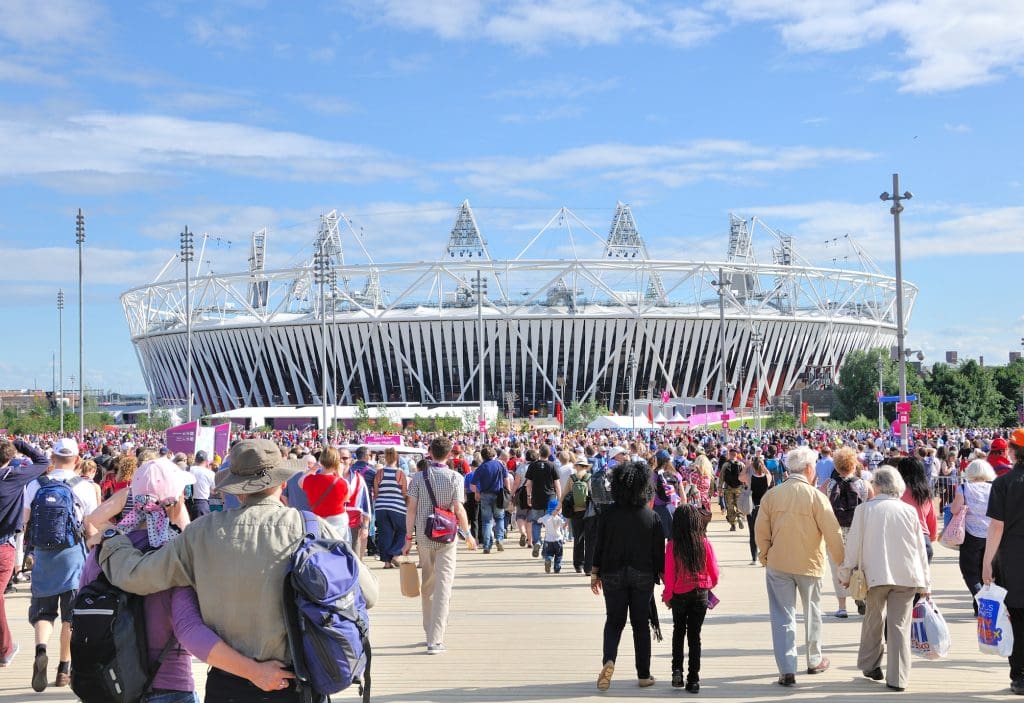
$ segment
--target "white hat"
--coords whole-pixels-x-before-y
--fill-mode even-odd
[[[79,447],[77,442],[72,438],[60,438],[53,447],[53,453],[58,456],[65,457],[74,457],[79,455]]]
[[[624,454],[627,452],[623,447],[616,446],[609,449],[608,454],[608,458],[614,458],[620,454]]]

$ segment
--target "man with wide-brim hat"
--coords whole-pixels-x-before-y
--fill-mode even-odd
[[[212,513],[199,519],[174,540],[157,551],[142,554],[126,536],[105,533],[99,561],[112,584],[131,592],[144,595],[177,586],[193,586],[206,622],[229,646],[257,661],[281,662],[281,678],[272,687],[282,695],[273,701],[300,701],[290,670],[292,656],[287,643],[283,588],[290,559],[305,534],[302,514],[281,504],[280,498],[284,483],[302,468],[299,462],[284,461],[277,444],[264,438],[240,440],[230,450],[228,468],[217,474],[216,489],[239,497],[241,505],[238,509]],[[252,682],[213,667],[207,677],[206,700],[262,700],[263,691]],[[360,564],[360,585],[369,608],[377,599],[377,584],[368,570]],[[336,539],[340,537],[331,526],[320,520],[321,536]]]

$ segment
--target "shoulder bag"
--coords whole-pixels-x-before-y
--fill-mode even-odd
[[[453,543],[457,535],[457,521],[453,511],[438,507],[437,500],[430,479],[431,468],[427,468],[423,473],[423,478],[431,501],[432,511],[426,518],[425,529],[426,537],[432,541],[443,544]]]

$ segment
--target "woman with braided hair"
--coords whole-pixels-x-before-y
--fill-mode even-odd
[[[656,682],[650,672],[651,647],[650,612],[655,584],[661,581],[664,564],[665,539],[659,518],[650,507],[653,495],[650,467],[644,462],[628,462],[614,467],[611,473],[611,494],[614,502],[599,514],[597,524],[595,554],[591,574],[591,590],[596,595],[604,595],[606,614],[604,630],[602,668],[597,681],[597,688],[602,691],[609,688],[615,665],[618,647],[628,614],[632,627],[638,683],[640,687],[650,687]]]

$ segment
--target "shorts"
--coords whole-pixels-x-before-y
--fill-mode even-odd
[[[515,519],[518,521],[528,521],[529,510],[525,509],[517,509],[515,512]]]
[[[73,589],[57,595],[41,597],[31,597],[29,611],[29,623],[33,625],[40,621],[54,622],[57,617],[59,611],[62,623],[69,623],[71,619],[74,600],[77,592]]]

